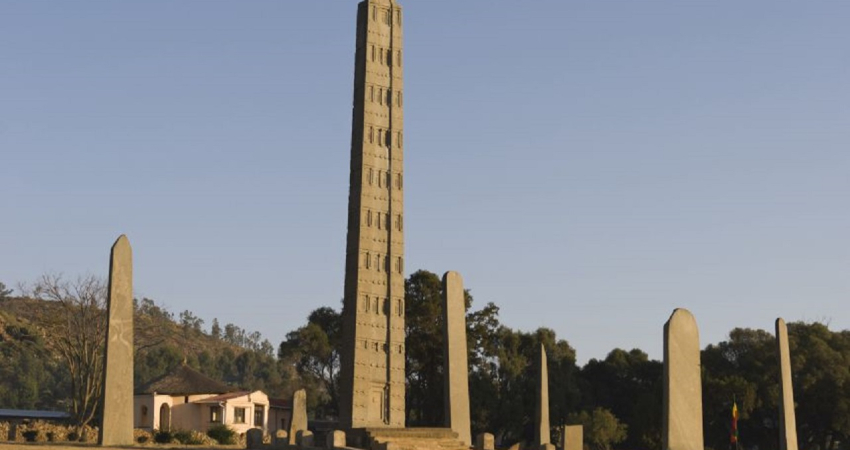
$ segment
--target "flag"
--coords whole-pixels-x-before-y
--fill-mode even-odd
[[[732,415],[731,427],[730,436],[730,440],[731,444],[737,444],[739,436],[738,431],[738,424],[737,426],[738,418],[738,410],[735,398],[733,396]]]

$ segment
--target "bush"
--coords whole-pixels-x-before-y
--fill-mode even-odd
[[[226,425],[221,424],[210,426],[206,434],[211,438],[215,440],[221,445],[231,445],[236,444],[236,435],[235,431],[226,426]]]
[[[162,444],[167,444],[172,442],[174,436],[171,431],[159,431],[154,434],[154,442]]]
[[[39,435],[39,431],[37,430],[27,430],[22,433],[22,435],[27,442],[36,442],[38,439]]]

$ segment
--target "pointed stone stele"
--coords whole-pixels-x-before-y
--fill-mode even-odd
[[[704,450],[703,431],[701,381],[699,334],[697,324],[693,315],[685,309],[676,309],[664,327],[664,383],[663,402],[664,406],[663,450]]]
[[[134,444],[133,430],[133,312],[132,250],[127,236],[121,235],[111,248],[107,309],[106,351],[104,364],[103,419],[98,441],[101,446],[129,446]]]
[[[299,432],[307,431],[308,427],[308,423],[306,407],[306,389],[297,390],[293,395],[292,404],[292,417],[290,423],[290,428],[288,433],[290,445],[299,445]]]
[[[538,358],[538,376],[535,418],[535,447],[540,448],[545,444],[550,444],[549,400],[548,385],[548,366],[545,348],[541,343]]]
[[[564,427],[562,435],[561,450],[583,450],[583,425],[569,425]]]
[[[792,378],[787,327],[785,322],[782,318],[778,318],[775,323],[777,350],[777,356],[780,369],[780,381],[779,416],[780,425],[779,429],[780,437],[779,435],[780,450],[797,450],[798,446]]]
[[[458,434],[458,439],[467,446],[472,445],[469,399],[466,323],[466,313],[463,283],[461,275],[456,272],[449,271],[444,274],[442,282],[443,288],[444,355],[445,367],[444,375],[445,415],[445,425]]]

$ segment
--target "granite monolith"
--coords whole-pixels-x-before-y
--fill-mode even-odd
[[[787,327],[785,322],[782,318],[778,318],[775,323],[777,350],[777,356],[780,370],[779,423],[780,421],[779,431],[780,434],[779,438],[780,450],[798,450],[798,445],[795,412],[795,406],[792,382],[790,355]]]
[[[128,446],[134,444],[133,403],[133,374],[134,370],[133,343],[133,311],[132,250],[127,236],[121,235],[111,248],[107,304],[107,320],[106,345],[103,380],[103,419],[98,441],[101,446]]]
[[[562,450],[583,450],[583,425],[568,425],[563,428],[561,447]]]
[[[469,395],[466,326],[466,313],[463,283],[461,275],[456,272],[449,271],[444,274],[442,282],[443,288],[444,355],[445,367],[444,375],[445,415],[445,425],[458,434],[458,440],[471,447],[472,443]]]
[[[699,335],[697,324],[693,315],[685,309],[676,309],[664,327],[664,337],[663,450],[704,450],[703,431],[701,383]]]
[[[308,428],[308,421],[306,407],[306,390],[302,389],[294,392],[292,399],[292,416],[288,433],[290,445],[298,445],[298,431],[306,431]]]
[[[536,394],[535,429],[535,448],[539,448],[545,444],[550,444],[549,400],[548,385],[548,367],[545,347],[541,343],[538,355],[538,373]]]

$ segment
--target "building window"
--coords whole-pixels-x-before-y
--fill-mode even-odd
[[[397,217],[396,224],[396,228],[398,231],[402,231],[402,215],[399,214]]]
[[[392,104],[392,93],[391,89],[388,89],[386,95],[386,101],[387,105],[391,106]]]
[[[399,132],[397,134],[397,145],[400,149],[402,146],[402,134],[403,133]]]
[[[392,50],[388,49],[387,51],[386,62],[387,66],[391,67],[392,65]]]
[[[382,228],[381,212],[376,212],[377,218],[377,226],[380,231]]]
[[[365,256],[365,266],[368,270],[370,268],[371,262],[371,257],[370,253],[367,252]]]
[[[385,133],[384,139],[385,139],[387,147],[391,145],[391,133],[388,129]]]
[[[246,409],[237,407],[238,408],[234,408],[234,423],[238,424],[242,424],[246,423]]]
[[[384,20],[387,25],[391,25],[391,15],[389,10],[385,10],[384,13]]]
[[[401,12],[402,11],[398,10],[396,12],[396,23],[400,26],[402,22],[401,16]]]
[[[399,316],[403,316],[403,311],[404,313],[403,307],[403,303],[401,299],[397,300],[397,313]]]
[[[369,180],[369,184],[372,185],[374,180],[374,172],[373,168],[369,168],[368,176]],[[370,130],[370,141],[371,139],[371,128]]]
[[[371,226],[372,224],[372,214],[371,210],[367,210],[366,217],[366,222],[367,226]]]
[[[260,405],[255,405],[254,410],[254,420],[253,425],[256,427],[264,427],[264,407]]]
[[[397,64],[400,68],[402,64],[402,52],[400,49],[397,53]]]
[[[371,54],[372,52],[371,58],[373,62],[376,60],[376,48],[373,44],[371,47]]]
[[[377,21],[377,9],[374,5],[372,9],[373,20],[376,21]]]
[[[384,256],[384,267],[386,272],[390,272],[390,264],[388,256]],[[386,299],[385,302],[386,304]]]
[[[389,214],[385,214],[384,217],[385,223],[385,227],[388,231],[390,228],[390,216]]]
[[[383,95],[384,97],[383,89],[381,88],[379,88],[378,99],[380,105],[383,105]]]
[[[221,423],[222,419],[222,407],[220,406],[211,406],[210,409],[210,422],[213,423]]]
[[[380,59],[380,63],[383,64],[385,63],[385,56],[384,49],[382,48],[379,49]]]
[[[374,305],[374,310],[376,314],[379,314],[379,312],[380,314],[378,302],[379,304],[379,299],[376,297],[375,297],[373,305]]]
[[[374,86],[370,86],[369,88],[370,94],[370,101],[373,102],[374,102]]]

